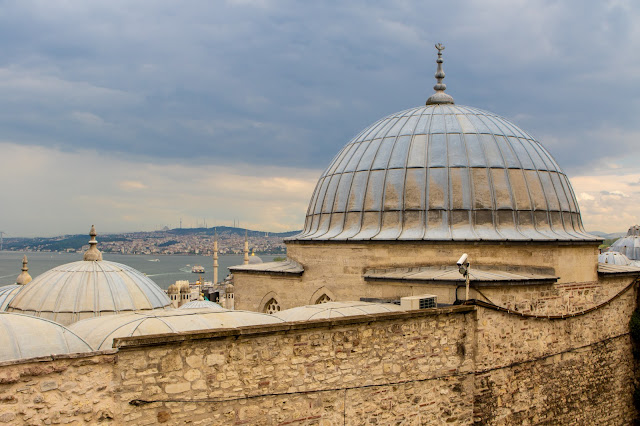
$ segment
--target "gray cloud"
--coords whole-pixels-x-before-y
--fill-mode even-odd
[[[630,132],[639,106],[627,101],[640,91],[635,80],[640,64],[636,53],[640,39],[632,24],[639,9],[632,3],[534,2],[480,1],[428,2],[264,2],[126,2],[122,1],[49,3],[17,2],[3,5],[0,35],[3,50],[0,119],[5,138],[33,144],[54,145],[71,150],[88,147],[151,158],[228,162],[240,161],[312,167],[327,163],[336,151],[363,127],[386,114],[420,104],[430,95],[435,65],[432,43],[441,39],[446,45],[446,82],[458,102],[492,110],[508,117],[526,117],[517,123],[543,139],[549,134],[551,149],[565,167],[579,167],[614,148],[629,149],[628,143],[608,140],[603,148],[602,130],[611,127]]]
[[[435,64],[434,42],[444,42],[446,82],[457,103],[479,107],[501,114],[538,137],[570,175],[613,164],[628,162],[639,153],[638,137],[640,50],[639,7],[636,2],[471,0],[443,2],[411,0],[393,1],[308,2],[255,0],[212,2],[206,0],[137,2],[119,0],[79,2],[4,2],[0,19],[0,140],[70,152],[93,150],[125,159],[155,164],[186,164],[201,167],[237,164],[322,169],[353,135],[384,115],[422,104],[433,91]]]

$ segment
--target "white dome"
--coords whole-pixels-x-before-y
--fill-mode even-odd
[[[52,321],[31,316],[1,312],[0,317],[0,361],[5,361],[71,353],[88,352],[92,351],[91,347],[83,340],[70,330]]]
[[[213,311],[209,308],[202,309],[173,309],[162,311],[116,315],[105,317],[88,319],[74,324],[69,328],[85,339],[96,350],[111,349],[114,338],[123,337],[185,332],[201,330],[228,328],[264,324],[274,324],[284,322],[270,315],[254,312],[229,310]]]
[[[18,293],[18,292],[25,287],[22,285],[15,284],[11,285],[0,287],[0,311],[6,311],[8,305]]]
[[[108,261],[89,261],[85,260],[58,266],[40,275],[24,288],[9,304],[7,311],[27,314],[50,319],[64,325],[68,325],[82,319],[130,311],[162,309],[170,305],[170,300],[160,287],[140,272],[128,266]]]
[[[405,311],[399,306],[394,304],[384,303],[375,303],[355,301],[351,302],[330,302],[313,305],[308,305],[284,310],[273,314],[273,315],[287,322],[334,318],[389,312],[398,312]]]

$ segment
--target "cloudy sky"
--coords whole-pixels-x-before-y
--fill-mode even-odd
[[[447,92],[460,104],[474,106],[503,115],[536,136],[554,155],[573,182],[587,229],[615,232],[640,221],[640,39],[640,3],[632,1],[544,1],[522,0],[436,1],[348,1],[196,0],[174,1],[0,0],[0,229],[13,237],[86,232],[93,222],[101,233],[153,229],[166,226],[207,224],[232,225],[234,218],[250,228],[276,231],[300,229],[316,179],[340,148],[359,130],[387,114],[423,104],[433,90],[435,65],[434,42],[444,42]]]

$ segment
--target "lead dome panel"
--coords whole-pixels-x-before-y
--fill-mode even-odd
[[[341,150],[320,177],[308,208],[303,232],[289,240],[391,240],[582,241],[598,241],[597,237],[587,234],[584,230],[577,201],[568,178],[545,148],[529,134],[503,118],[479,109],[449,104],[437,104],[410,109],[385,117],[362,131]]]

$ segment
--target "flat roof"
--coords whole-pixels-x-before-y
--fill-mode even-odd
[[[640,275],[640,268],[635,266],[627,265],[618,265],[606,263],[598,263],[598,274],[621,274]]]

